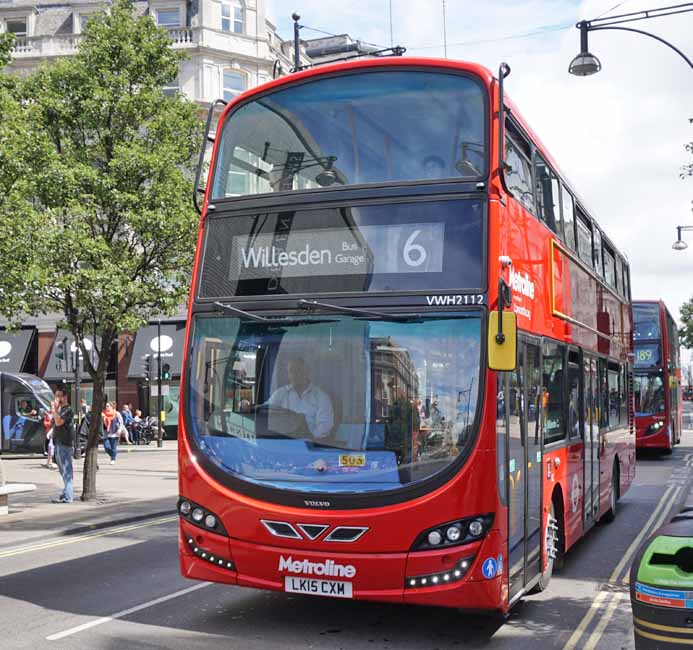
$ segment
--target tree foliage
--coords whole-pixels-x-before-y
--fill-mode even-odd
[[[155,314],[174,312],[186,296],[194,251],[198,220],[191,204],[192,172],[203,133],[196,105],[180,96],[165,96],[161,88],[176,78],[180,57],[172,48],[168,33],[147,16],[139,16],[129,0],[116,0],[107,12],[89,19],[77,54],[41,68],[19,84],[20,100],[11,110],[19,111],[34,132],[32,141],[24,140],[26,154],[0,143],[0,155],[19,167],[16,174],[24,209],[0,209],[0,246],[10,245],[12,252],[0,261],[0,312],[14,320],[25,314],[59,312],[80,345],[88,373],[94,385],[93,411],[99,414],[103,404],[106,372],[110,349],[121,332],[135,330]],[[99,417],[94,417],[90,431],[86,457],[83,499],[95,499],[95,471]],[[95,361],[91,362],[82,338],[99,336]],[[12,175],[2,174],[2,183],[10,182]]]

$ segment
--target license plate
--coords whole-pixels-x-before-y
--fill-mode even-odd
[[[352,598],[352,583],[341,581],[336,581],[312,579],[289,576],[285,576],[285,591],[287,592],[342,598]]]

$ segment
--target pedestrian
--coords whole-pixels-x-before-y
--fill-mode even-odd
[[[47,458],[45,466],[52,470],[55,466],[53,462],[55,451],[55,447],[53,437],[53,422],[51,412],[46,410],[43,416],[43,424],[46,438],[45,443],[45,450],[44,454]]]
[[[117,456],[117,449],[120,432],[119,420],[118,416],[120,415],[114,408],[111,402],[107,402],[103,414],[105,436],[104,441],[104,449],[109,456],[111,465],[115,464]]]
[[[120,414],[122,418],[125,438],[125,443],[130,445],[134,443],[132,443],[132,432],[133,416],[130,405],[124,402],[122,410]]]
[[[53,499],[53,503],[71,503],[73,499],[73,466],[72,462],[73,444],[73,426],[74,413],[68,402],[68,398],[65,389],[59,387],[55,392],[55,398],[51,403],[51,410],[53,422],[53,436],[55,447],[55,454],[58,461],[59,470],[64,484],[63,490],[56,499]]]
[[[142,412],[140,409],[135,409],[134,413],[132,425],[133,440],[135,444],[140,444],[140,438],[141,428],[143,423]]]
[[[81,398],[80,403],[80,408],[82,415],[83,418],[87,416],[89,414],[90,410],[90,409],[85,398]]]

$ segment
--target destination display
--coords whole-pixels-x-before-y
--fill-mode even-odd
[[[228,217],[216,216],[208,220],[199,291],[200,298],[220,298],[247,295],[416,290],[483,289],[483,204],[480,199],[455,200],[313,209]]]
[[[269,275],[284,277],[300,277],[308,275],[339,275],[388,274],[414,272],[442,272],[445,223],[418,223],[402,225],[364,226],[359,228],[323,229],[316,231],[291,231],[286,235],[267,234],[254,237],[247,235],[232,238],[229,280],[265,278]]]

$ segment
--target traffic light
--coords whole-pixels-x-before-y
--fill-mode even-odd
[[[151,358],[148,354],[144,359],[143,362],[144,376],[147,381],[149,381],[151,376]]]
[[[170,364],[166,363],[162,365],[161,370],[161,377],[163,381],[170,381],[171,377],[171,371]]]

